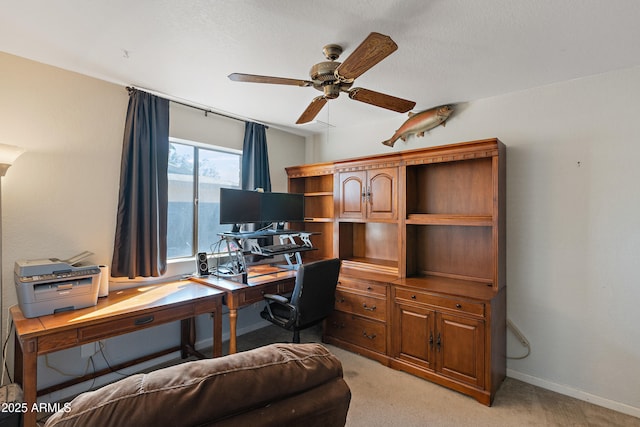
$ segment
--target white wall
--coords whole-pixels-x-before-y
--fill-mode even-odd
[[[323,161],[495,137],[507,144],[507,264],[508,316],[525,334],[532,346],[531,356],[523,360],[509,360],[507,375],[640,417],[640,310],[636,309],[640,296],[640,199],[638,189],[640,181],[640,119],[640,67],[472,102],[461,106],[445,127],[435,128],[422,138],[411,137],[407,142],[398,141],[393,149],[382,145],[405,120],[405,116],[373,126],[355,127],[347,131],[332,131],[315,139],[313,161]],[[508,352],[512,357],[526,353],[509,333]]]
[[[0,94],[0,143],[20,146],[28,150],[13,165],[2,180],[3,305],[3,321],[7,319],[7,307],[17,303],[13,274],[14,260],[54,257],[65,258],[85,250],[94,252],[93,263],[110,264],[114,237],[123,131],[128,99],[128,94],[123,87],[17,57],[0,52]],[[175,137],[241,149],[244,132],[244,123],[180,106],[172,103],[170,133]],[[111,365],[152,351],[170,347],[179,343],[179,327],[175,323],[108,340],[106,350]],[[268,128],[267,133],[273,191],[286,191],[286,166],[305,163],[305,138]],[[47,363],[71,375],[83,374],[88,360],[80,358],[80,348],[50,354],[47,361],[41,356],[38,361],[38,385],[43,387],[66,380],[65,376],[47,367]],[[239,315],[239,331],[254,328],[262,322],[255,307],[250,307]],[[207,315],[198,319],[198,338],[210,343],[212,325]],[[183,264],[171,264],[171,273],[192,273],[195,268],[195,260]],[[45,400],[54,400],[89,388],[90,383],[45,397]],[[107,366],[100,357],[96,357],[97,369]],[[225,315],[223,330],[228,338],[227,320]],[[114,287],[128,285],[111,283]],[[106,379],[118,379],[117,375]]]

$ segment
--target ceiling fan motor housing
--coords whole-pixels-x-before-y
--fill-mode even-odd
[[[335,75],[335,69],[342,63],[334,61],[326,61],[313,65],[309,73],[313,82],[313,86],[318,90],[324,92],[325,97],[329,99],[334,99],[338,97],[341,91],[347,91],[351,86],[353,82],[340,82]]]

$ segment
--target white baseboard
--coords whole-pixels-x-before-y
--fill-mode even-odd
[[[582,391],[566,385],[556,383],[516,371],[511,369],[507,369],[507,376],[536,386],[562,394],[600,406],[625,414],[640,418],[640,408],[635,407],[619,402],[608,399]]]

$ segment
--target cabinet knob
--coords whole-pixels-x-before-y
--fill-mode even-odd
[[[462,305],[458,303],[456,304],[456,308],[461,309],[462,307]]]
[[[416,300],[417,299],[416,295],[412,295],[411,298],[411,299]]]
[[[376,338],[376,334],[374,334],[368,335],[366,331],[363,331],[363,336],[371,340],[372,340]]]

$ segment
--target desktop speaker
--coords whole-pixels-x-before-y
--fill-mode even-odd
[[[209,268],[207,254],[203,252],[197,254],[196,260],[197,264],[197,269],[198,273],[200,276],[204,276],[209,275]]]

